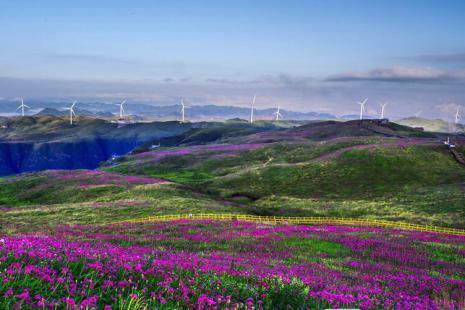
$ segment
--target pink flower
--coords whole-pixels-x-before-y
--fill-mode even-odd
[[[16,296],[17,298],[25,300],[29,300],[30,298],[30,296],[28,291],[24,291],[24,292]]]
[[[65,305],[70,308],[74,308],[76,306],[75,302],[73,298],[66,297],[64,301],[65,301]]]
[[[13,295],[13,289],[9,288],[11,289],[9,289],[5,292],[3,296],[6,298],[7,298]]]

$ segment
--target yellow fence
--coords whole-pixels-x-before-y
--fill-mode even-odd
[[[465,230],[461,229],[445,228],[433,226],[412,224],[382,220],[378,220],[357,218],[342,218],[320,217],[289,217],[267,216],[259,216],[243,214],[213,214],[204,213],[200,214],[184,214],[162,215],[148,217],[121,221],[110,223],[111,224],[134,223],[139,223],[157,221],[167,221],[184,219],[203,220],[227,220],[231,221],[235,220],[265,223],[286,224],[300,224],[309,225],[322,224],[352,226],[365,226],[380,227],[411,230],[426,232],[435,232],[459,235],[465,235]]]

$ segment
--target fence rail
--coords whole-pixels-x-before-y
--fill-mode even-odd
[[[411,230],[426,232],[434,232],[465,236],[465,229],[446,228],[426,225],[411,224],[407,223],[382,220],[357,218],[343,218],[321,217],[293,217],[271,216],[259,216],[243,214],[226,214],[204,213],[198,214],[182,214],[162,215],[152,216],[109,223],[107,224],[138,223],[160,221],[168,221],[185,219],[202,220],[213,220],[246,221],[266,223],[283,224],[331,224],[349,226],[368,226]]]

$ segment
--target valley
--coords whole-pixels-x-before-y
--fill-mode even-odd
[[[79,117],[76,124],[70,125],[67,117],[43,116],[22,117],[12,118],[2,123],[4,128],[0,128],[0,175],[8,175],[31,171],[37,171],[49,169],[96,169],[101,162],[109,159],[113,156],[123,155],[131,151],[135,148],[149,141],[162,141],[164,145],[172,145],[170,139],[196,129],[207,128],[219,128],[248,132],[264,131],[277,128],[272,124],[250,126],[246,123],[232,122],[226,124],[213,122],[189,123],[181,123],[174,121],[167,122],[135,123],[119,123],[91,117]]]

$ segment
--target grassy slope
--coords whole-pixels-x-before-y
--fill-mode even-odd
[[[340,157],[328,162],[314,162],[299,166],[268,166],[241,175],[214,180],[209,184],[209,188],[220,191],[223,196],[233,195],[237,193],[245,193],[249,196],[263,197],[271,194],[312,198],[324,197],[331,198],[369,198],[382,196],[387,193],[391,193],[419,187],[441,184],[457,183],[465,178],[465,169],[456,169],[459,167],[447,152],[440,149],[420,146],[411,146],[406,148],[355,149],[343,153]]]
[[[67,224],[96,224],[107,223],[134,218],[139,218],[154,215],[179,213],[183,214],[190,213],[213,213],[211,212],[243,213],[248,211],[240,206],[224,204],[199,194],[193,193],[172,185],[140,185],[115,195],[104,195],[93,202],[49,204],[23,206],[0,210],[2,214],[0,218],[0,231],[7,232],[24,231],[33,231],[40,227]]]
[[[0,230],[12,232],[18,230],[33,230],[42,226],[72,223],[103,223],[160,214],[184,213],[229,212],[227,213],[246,212],[246,208],[231,204],[223,203],[179,185],[158,183],[150,184],[141,184],[141,182],[128,182],[124,174],[120,178],[114,177],[108,181],[104,182],[92,174],[89,178],[86,174],[90,171],[80,170],[86,177],[76,176],[77,171],[48,172],[25,174],[11,178],[3,178],[0,182],[0,211]]]
[[[10,118],[5,122],[8,128],[0,130],[0,140],[9,141],[18,141],[41,142],[61,140],[71,141],[80,140],[90,137],[115,138],[128,138],[132,139],[136,138],[140,141],[148,141],[154,138],[156,143],[164,139],[168,142],[176,137],[184,138],[187,142],[190,140],[198,142],[205,137],[207,143],[211,138],[235,135],[239,136],[251,133],[290,127],[295,125],[291,122],[287,123],[283,122],[277,123],[266,121],[257,122],[253,124],[232,122],[226,123],[218,122],[180,123],[176,121],[156,122],[143,122],[128,124],[121,127],[120,124],[110,122],[106,120],[91,117],[77,116],[74,125],[70,125],[68,116],[26,116]]]
[[[245,170],[262,166],[271,158],[273,163],[291,164],[308,161],[318,157],[350,146],[375,143],[375,138],[359,138],[347,140],[338,140],[328,143],[309,142],[305,143],[269,143],[252,150],[229,151],[212,151],[208,150],[175,156],[168,156],[161,158],[155,158],[148,156],[130,157],[122,158],[118,166],[105,168],[105,170],[126,174],[145,175],[169,179],[183,184],[194,185],[219,177],[237,173]],[[189,150],[192,148],[170,148],[174,150]]]
[[[179,156],[170,156],[160,159],[137,162],[130,158],[110,170],[130,174],[142,174],[171,179],[192,186],[215,196],[241,202],[253,207],[252,213],[274,215],[302,215],[343,216],[381,218],[461,227],[465,226],[463,205],[465,190],[463,184],[465,169],[458,165],[444,147],[427,141],[418,145],[398,145],[395,139],[384,139],[372,136],[363,138],[338,139],[321,142],[294,142],[286,144],[268,144],[258,149],[224,154],[220,157],[215,153],[208,152]],[[349,146],[376,144],[377,148],[347,150]],[[334,158],[327,154],[338,154]]]
[[[26,222],[34,216],[34,211],[44,215],[43,222],[103,222],[113,219],[123,219],[162,213],[219,212],[238,212],[274,215],[313,215],[381,218],[461,227],[465,227],[464,194],[465,169],[457,164],[445,148],[432,140],[384,138],[354,123],[339,125],[320,123],[282,131],[259,133],[240,138],[228,138],[229,143],[235,139],[236,144],[260,142],[259,147],[236,150],[212,150],[207,147],[183,147],[167,149],[172,152],[183,151],[184,155],[155,156],[166,149],[123,157],[117,166],[104,168],[104,170],[129,175],[140,175],[167,179],[177,183],[164,185],[110,184],[103,183],[96,186],[79,186],[74,182],[43,178],[40,174],[32,174],[10,179],[0,187],[0,205],[15,206],[3,221],[4,224],[11,220]],[[382,129],[413,136],[417,134],[401,126],[394,125]],[[40,204],[55,204],[51,207],[41,207]],[[342,126],[340,132],[331,126]],[[338,137],[342,132],[349,137]]]

